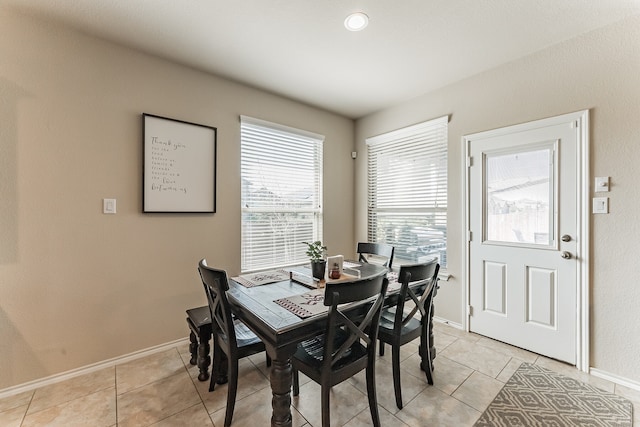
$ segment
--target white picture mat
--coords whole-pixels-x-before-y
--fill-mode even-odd
[[[161,117],[143,113],[144,143],[143,212],[215,212],[216,160],[216,128]]]

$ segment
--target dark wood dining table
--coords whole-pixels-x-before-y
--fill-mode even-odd
[[[291,403],[291,390],[292,374],[291,357],[295,353],[297,344],[324,331],[328,312],[317,314],[307,318],[300,317],[273,301],[309,292],[310,288],[294,280],[288,280],[259,286],[247,287],[231,279],[229,283],[228,299],[234,313],[264,342],[266,350],[272,361],[270,373],[270,383],[273,396],[271,426],[278,427],[288,427],[292,426]],[[358,270],[362,279],[384,275],[389,272],[388,268],[377,264],[360,263]],[[394,297],[394,291],[388,291],[385,305],[396,304],[398,291],[396,288]],[[355,305],[352,310],[357,310],[359,305]]]

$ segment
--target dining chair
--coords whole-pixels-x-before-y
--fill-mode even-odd
[[[329,393],[332,387],[350,378],[359,372],[366,369],[366,378],[368,399],[373,425],[379,427],[380,423],[376,394],[375,374],[376,340],[381,309],[388,283],[387,277],[380,276],[373,278],[339,284],[326,283],[324,305],[329,307],[325,332],[297,345],[297,350],[292,358],[293,374],[293,396],[299,395],[299,370],[321,386],[322,427],[330,427]],[[347,307],[338,305],[367,300],[362,310],[356,308],[351,310]]]
[[[433,386],[433,360],[435,356],[435,350],[433,346],[433,334],[432,315],[433,300],[438,288],[438,279],[439,265],[436,258],[427,262],[401,266],[398,275],[398,280],[401,284],[397,305],[383,310],[380,317],[378,336],[380,343],[380,356],[384,356],[384,347],[385,343],[392,346],[392,364],[396,404],[399,409],[403,408],[400,377],[400,347],[420,336],[419,354],[421,358],[420,368],[425,372],[429,384]],[[405,313],[405,304],[409,299],[415,305],[409,312]],[[419,312],[419,320],[414,316]]]
[[[243,323],[232,315],[227,296],[229,286],[226,271],[217,269],[207,266],[206,259],[201,259],[198,269],[205,289],[212,321],[213,347],[213,365],[209,388],[210,392],[214,390],[216,384],[222,384],[228,381],[227,403],[224,426],[229,427],[232,421],[237,390],[238,376],[238,365],[239,359],[264,351],[265,347],[262,341]],[[270,360],[267,356],[267,365],[270,365]]]
[[[386,261],[382,264],[391,269],[394,255],[394,246],[387,244],[381,243],[377,243],[359,242],[357,245],[357,249],[358,257],[359,261],[367,263],[369,262],[367,255],[374,255],[386,258]]]

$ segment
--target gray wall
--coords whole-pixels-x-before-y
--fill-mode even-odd
[[[196,269],[200,257],[234,275],[240,273],[240,179],[239,114],[247,115],[326,135],[324,188],[340,188],[325,205],[325,242],[332,253],[354,254],[353,236],[353,121],[342,117],[108,43],[0,8],[0,270],[0,390],[23,383],[188,337],[184,309],[207,303]],[[217,214],[142,214],[142,112],[218,127]],[[102,215],[102,198],[117,198],[117,215]]]
[[[640,286],[636,283],[640,270],[634,258],[640,239],[640,222],[636,219],[640,208],[637,187],[640,150],[640,17],[635,17],[551,47],[545,50],[361,119],[356,122],[356,148],[359,153],[356,169],[356,239],[366,238],[366,157],[365,138],[443,115],[449,114],[448,270],[453,279],[442,284],[437,301],[437,315],[457,323],[463,323],[463,259],[464,241],[462,136],[482,131],[586,109],[590,109],[591,131],[591,171],[593,176],[611,176],[610,215],[591,216],[591,365],[606,373],[640,383],[640,334],[636,332],[639,322]]]

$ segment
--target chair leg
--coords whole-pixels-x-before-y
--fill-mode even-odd
[[[384,342],[380,340],[379,341],[379,354],[380,356],[384,356]]]
[[[322,423],[322,427],[330,427],[330,392],[331,388],[322,384],[321,389],[321,397]]]
[[[427,356],[425,357],[425,361],[423,362],[421,367],[425,372],[427,380],[429,385],[433,385],[434,384],[433,375],[433,369],[430,357],[430,353],[428,349],[426,351]]]
[[[221,364],[223,361],[221,355],[222,351],[218,346],[216,338],[214,337],[213,351],[212,374],[211,372],[209,391],[210,392],[214,390],[216,384],[218,384],[221,377]]]
[[[380,421],[378,408],[377,401],[376,391],[375,374],[375,363],[370,362],[366,369],[366,374],[367,392],[372,421],[374,427],[380,427]]]
[[[433,367],[431,357],[430,346],[427,339],[421,337],[420,349],[420,353],[421,359],[420,368],[424,371],[429,385],[434,385],[433,376]]]
[[[433,362],[432,345],[432,316],[433,310],[432,299],[427,300],[428,308],[423,320],[422,333],[420,339],[421,369],[425,372],[428,384],[432,385],[434,384],[433,375]]]
[[[396,404],[399,409],[403,408],[401,387],[400,372],[400,345],[392,345],[392,367]]]
[[[433,374],[433,364],[431,354],[430,344],[426,339],[422,349],[423,355],[421,361],[421,369],[425,372],[427,380],[429,385],[434,385]]]
[[[225,427],[229,427],[231,424],[233,416],[237,391],[238,375],[238,360],[234,359],[232,362],[230,357],[228,377],[228,390],[226,410],[224,425]]]

